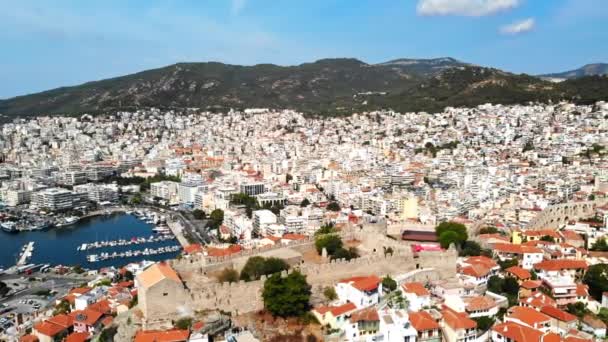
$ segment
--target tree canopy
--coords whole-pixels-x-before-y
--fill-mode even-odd
[[[608,264],[597,264],[589,266],[589,267],[582,281],[589,286],[589,294],[597,300],[601,302],[602,294],[603,292],[608,291]]]
[[[450,222],[443,222],[436,226],[435,230],[438,237],[439,237],[444,233],[450,231],[455,232],[457,235],[459,240],[462,242],[466,241],[468,239],[468,235],[467,230],[465,225],[459,223],[448,221]]]
[[[274,274],[265,281],[262,295],[265,307],[272,315],[282,317],[298,317],[303,315],[308,312],[310,306],[309,302],[311,294],[311,287],[306,280],[307,277],[296,271],[283,278],[280,274]]]
[[[481,255],[482,251],[480,244],[474,241],[468,240],[462,243],[462,249],[460,253],[460,256],[477,256]]]
[[[336,211],[334,212],[340,211],[341,208],[340,207],[338,203],[334,201],[332,201],[327,205],[326,209],[330,211]]]
[[[383,290],[387,292],[391,292],[397,289],[397,282],[389,276],[387,274],[382,280],[382,286]]]
[[[342,248],[343,244],[339,236],[335,234],[327,234],[316,237],[315,246],[318,253],[321,254],[324,247],[327,251],[328,255],[333,255],[338,249]]]
[[[214,209],[209,216],[209,226],[213,229],[218,229],[221,225],[223,222],[224,218],[224,214],[223,210],[219,209]]]
[[[283,260],[275,257],[266,258],[259,256],[255,256],[249,258],[241,271],[240,278],[241,280],[250,281],[257,280],[261,278],[261,276],[266,275],[274,274],[289,269],[289,265]]]
[[[439,236],[439,242],[442,248],[446,249],[450,247],[451,244],[457,245],[461,242],[462,242],[459,237],[457,232],[452,231],[446,231]]]

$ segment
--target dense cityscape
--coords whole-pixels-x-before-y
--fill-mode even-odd
[[[32,238],[20,249],[2,254],[0,338],[25,341],[112,341],[276,341],[288,340],[367,341],[588,341],[605,337],[608,319],[607,202],[608,104],[578,105],[565,102],[557,104],[513,105],[483,105],[473,108],[447,108],[441,113],[399,113],[387,110],[330,118],[309,116],[290,110],[251,109],[221,113],[187,110],[151,109],[97,116],[19,118],[2,126],[0,170],[3,236]],[[38,250],[50,234],[88,230],[106,220],[120,220],[78,242],[56,241],[57,254],[73,253],[63,264]],[[139,227],[128,231],[124,224]]]

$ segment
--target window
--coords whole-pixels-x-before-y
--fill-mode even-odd
[[[168,296],[168,293],[164,292],[166,293],[163,293],[163,296]]]

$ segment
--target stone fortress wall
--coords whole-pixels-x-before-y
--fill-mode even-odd
[[[362,257],[350,260],[334,260],[319,264],[302,262],[293,265],[290,271],[297,270],[304,274],[312,287],[313,297],[321,298],[324,287],[333,285],[341,279],[357,276],[377,275],[381,277],[388,275],[395,277],[401,275],[400,281],[428,281],[455,277],[457,252],[452,248],[443,252],[424,252],[414,256],[408,244],[387,237],[379,232],[354,229],[341,233],[343,239],[361,241],[360,248],[366,252]],[[262,291],[265,277],[258,281],[231,283],[220,283],[207,277],[208,273],[236,265],[239,258],[251,256],[270,251],[276,252],[284,249],[301,250],[314,247],[312,238],[295,244],[251,251],[223,258],[211,258],[202,256],[174,261],[172,266],[180,273],[187,272],[192,280],[185,282],[191,298],[191,310],[220,310],[237,314],[261,310],[263,308]],[[384,247],[391,247],[394,253],[385,255]],[[196,279],[206,279],[206,281],[196,281]]]
[[[526,229],[532,230],[549,229],[557,229],[564,224],[571,220],[589,217],[594,214],[596,208],[607,203],[607,200],[603,199],[598,199],[600,200],[565,203],[558,204],[547,207],[542,211],[532,220],[527,224]]]

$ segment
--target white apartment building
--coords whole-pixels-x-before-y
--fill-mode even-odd
[[[171,200],[177,196],[178,192],[178,183],[173,181],[163,181],[159,182],[153,183],[150,186],[150,192],[152,196],[160,198],[167,200]]]
[[[268,225],[277,223],[277,218],[275,214],[269,210],[257,210],[252,213],[253,221],[253,228],[254,232],[261,235],[265,235]]]
[[[114,202],[118,200],[118,189],[116,185],[97,184],[91,183],[79,185],[74,186],[74,192],[78,193],[82,193],[86,194],[89,200],[95,202],[99,203],[104,202]]]
[[[87,195],[83,193],[77,193],[61,188],[49,188],[32,194],[31,201],[31,207],[39,209],[45,208],[54,211],[71,209],[86,204],[87,199]]]

